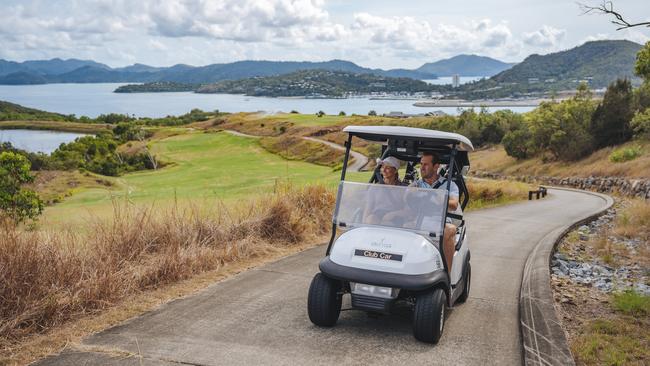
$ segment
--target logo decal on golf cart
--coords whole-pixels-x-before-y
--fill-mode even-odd
[[[402,255],[383,252],[379,252],[370,250],[367,250],[355,249],[355,256],[360,256],[372,258],[385,259],[385,260],[402,261]]]

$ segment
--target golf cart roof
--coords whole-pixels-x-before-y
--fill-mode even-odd
[[[346,126],[343,131],[360,138],[371,141],[382,142],[386,142],[392,138],[420,141],[423,145],[436,146],[444,146],[456,144],[459,151],[474,151],[473,146],[470,140],[460,134],[427,129],[397,126]]]

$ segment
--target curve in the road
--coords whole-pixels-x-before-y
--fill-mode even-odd
[[[472,255],[472,291],[467,302],[449,311],[444,334],[436,346],[417,342],[412,336],[410,309],[398,308],[395,314],[371,319],[363,312],[343,311],[336,327],[319,328],[310,323],[306,310],[307,290],[325,249],[321,246],[243,273],[209,287],[195,295],[166,304],[158,309],[85,339],[81,345],[70,348],[58,356],[42,360],[39,365],[160,364],[232,365],[361,364],[390,365],[521,365],[523,357],[519,320],[519,304],[520,286],[526,260],[533,249],[551,233],[602,209],[607,204],[602,198],[586,193],[550,189],[546,199],[471,212],[466,214]],[[112,358],[117,352],[133,354],[131,358]]]

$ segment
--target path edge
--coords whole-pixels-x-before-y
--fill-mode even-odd
[[[571,191],[592,195],[604,199],[605,205],[601,209],[571,224],[559,228],[549,233],[540,240],[530,252],[525,263],[520,290],[519,305],[520,329],[523,351],[523,365],[527,366],[564,365],[575,365],[574,359],[569,348],[566,335],[555,310],[550,281],[550,261],[555,249],[562,239],[572,230],[599,217],[612,207],[614,203],[614,199],[608,195],[584,190],[561,187],[547,186],[548,189]]]

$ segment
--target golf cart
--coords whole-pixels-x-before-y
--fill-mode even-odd
[[[461,213],[469,201],[468,191],[463,177],[469,168],[468,152],[474,150],[471,141],[462,135],[432,130],[394,126],[348,126],[342,131],[348,133],[345,155],[333,218],[332,235],[324,258],[319,263],[320,272],[313,277],[308,296],[308,315],[313,324],[326,327],[333,326],[339,318],[343,295],[351,294],[351,307],[372,314],[388,314],[397,302],[412,307],[414,337],[420,341],[437,343],[443,331],[446,308],[465,301],[469,294],[471,273],[469,244],[466,237],[467,225]],[[447,178],[440,189],[387,185],[383,184],[380,167],[376,167],[369,183],[344,181],[353,137],[381,144],[381,158],[394,157],[406,163],[405,182],[410,183],[418,177],[416,166],[424,152],[433,152],[446,168],[438,173]],[[456,224],[455,252],[451,254],[442,251],[445,222]],[[459,188],[459,208],[454,212],[449,212],[447,203],[452,179]],[[452,272],[448,275],[446,255],[453,255]],[[377,219],[377,213],[394,213],[391,219]],[[335,241],[337,229],[343,232]]]

